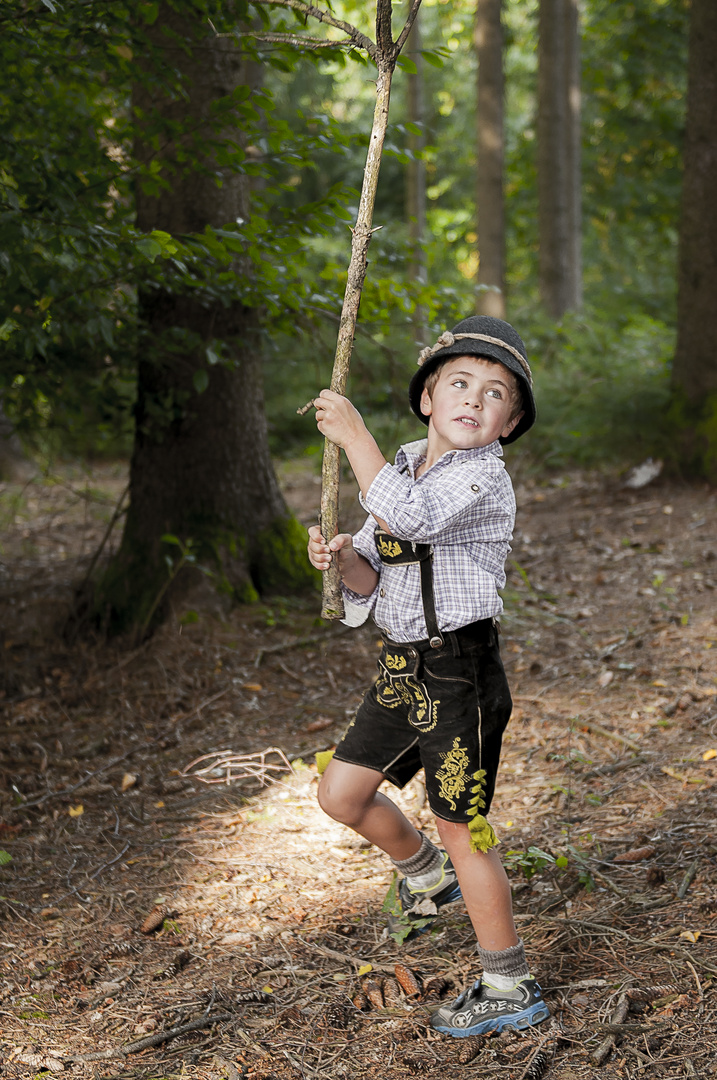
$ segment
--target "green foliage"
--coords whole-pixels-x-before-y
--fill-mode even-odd
[[[670,453],[669,429],[665,423],[670,396],[669,364],[674,348],[675,330],[667,324],[639,313],[608,320],[595,310],[581,314],[569,314],[558,324],[537,317],[523,330],[534,367],[539,420],[530,434],[530,454],[545,463],[559,467],[571,461],[587,464],[640,461],[649,456],[664,457]]]
[[[527,850],[510,849],[502,859],[505,868],[511,871],[520,870],[526,879],[530,880],[537,874],[542,873],[545,869],[556,865],[556,860],[554,856],[535,846],[530,846]]]
[[[144,340],[138,325],[137,290],[161,289],[208,304],[239,304],[264,311],[268,415],[273,449],[280,454],[317,441],[310,417],[298,418],[294,410],[328,382],[348,259],[349,226],[355,215],[374,98],[371,66],[345,48],[308,54],[292,46],[241,40],[264,66],[263,88],[250,94],[246,87],[214,102],[205,130],[190,132],[132,104],[133,82],[181,102],[186,92],[172,66],[146,38],[159,7],[97,0],[88,6],[27,0],[20,11],[5,0],[0,3],[0,399],[21,433],[46,452],[127,453],[131,438],[136,355],[148,356],[168,342]],[[537,210],[535,156],[537,0],[504,0],[509,315],[528,342],[536,371],[539,422],[525,444],[539,460],[556,465],[670,455],[663,443],[675,314],[675,259],[685,102],[688,0],[585,0],[583,15],[583,198],[586,311],[555,326],[540,315],[537,300]],[[407,54],[394,79],[391,123],[379,186],[369,270],[362,302],[349,391],[390,453],[399,440],[422,433],[407,417],[404,392],[415,363],[412,319],[420,306],[435,333],[473,311],[475,296],[475,58],[472,43],[474,1],[424,2],[421,12],[424,39],[425,159],[428,184],[427,286],[409,281],[405,186],[412,133],[406,114],[407,83],[414,60]],[[206,172],[208,159],[252,178],[252,217],[193,235],[139,234],[134,226],[134,190],[160,195],[172,183],[175,168]],[[141,169],[133,154],[138,125],[153,146],[182,134],[185,161],[171,167],[158,156]],[[174,0],[196,25],[231,32],[232,12],[210,0]],[[304,33],[303,15],[258,4],[247,8],[257,30]],[[373,34],[371,5],[341,0],[331,8]],[[229,362],[221,340],[198,343],[207,365]],[[193,389],[201,395],[209,384],[206,365],[197,365]],[[229,126],[241,130],[244,142],[225,138]],[[709,446],[711,420],[700,419]]]
[[[6,851],[0,848],[0,867],[9,864],[12,860],[12,856]]]

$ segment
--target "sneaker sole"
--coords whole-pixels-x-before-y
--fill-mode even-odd
[[[509,1016],[494,1018],[490,1018],[466,1028],[451,1027],[447,1024],[435,1023],[431,1022],[431,1026],[438,1031],[456,1037],[466,1037],[493,1032],[511,1031],[520,1031],[536,1025],[549,1018],[550,1014],[547,1006],[543,1003],[537,1003],[527,1009]]]

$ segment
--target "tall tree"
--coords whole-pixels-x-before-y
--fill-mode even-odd
[[[580,181],[580,101],[579,20],[577,0],[540,0],[539,8],[537,162],[538,175],[539,281],[542,302],[553,317],[559,318],[569,309],[580,308],[582,300]]]
[[[695,474],[717,479],[717,271],[717,203],[715,199],[715,177],[717,173],[717,68],[714,59],[717,48],[717,7],[712,0],[692,0],[689,42],[687,113],[684,153],[684,172],[679,247],[678,290],[678,336],[672,374],[674,408],[681,427],[679,454],[683,467]]]
[[[474,37],[478,63],[477,84],[477,164],[476,181],[477,227],[479,261],[476,307],[477,313],[505,318],[505,222],[504,199],[504,117],[503,36],[501,17],[502,0],[477,0]]]
[[[130,503],[121,545],[98,588],[98,608],[116,628],[144,626],[167,580],[167,558],[177,566],[183,551],[212,566],[225,590],[242,599],[257,590],[288,588],[307,581],[302,530],[289,514],[278,487],[269,454],[263,402],[258,314],[238,299],[193,288],[192,280],[174,280],[170,288],[158,274],[139,288],[140,338],[135,438],[130,471]],[[230,108],[217,126],[217,103],[239,101],[251,95],[254,77],[252,66],[232,36],[221,36],[188,5],[177,6],[164,1],[147,33],[147,52],[133,90],[133,110],[139,121],[134,154],[144,170],[136,191],[137,223],[140,230],[179,237],[250,220],[248,175],[237,167],[243,156],[239,118]],[[178,81],[175,93],[152,77],[153,52],[170,60]],[[249,268],[238,259],[232,272],[244,276]]]

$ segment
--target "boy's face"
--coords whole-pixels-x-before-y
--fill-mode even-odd
[[[421,411],[430,417],[428,435],[430,452],[439,456],[450,450],[487,446],[501,436],[506,437],[515,427],[523,413],[512,416],[518,386],[513,375],[504,365],[472,356],[462,356],[451,360],[441,368],[431,396],[425,387],[421,399]]]

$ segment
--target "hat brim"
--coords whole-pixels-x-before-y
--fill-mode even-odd
[[[532,387],[521,364],[510,352],[491,342],[463,339],[443,348],[429,357],[416,371],[409,384],[409,400],[412,411],[427,426],[430,418],[422,412],[420,404],[423,389],[427,378],[441,362],[452,357],[465,356],[474,356],[499,362],[504,366],[516,377],[521,394],[523,413],[519,421],[507,437],[500,437],[499,441],[505,445],[515,441],[532,427],[535,422],[537,413]]]

